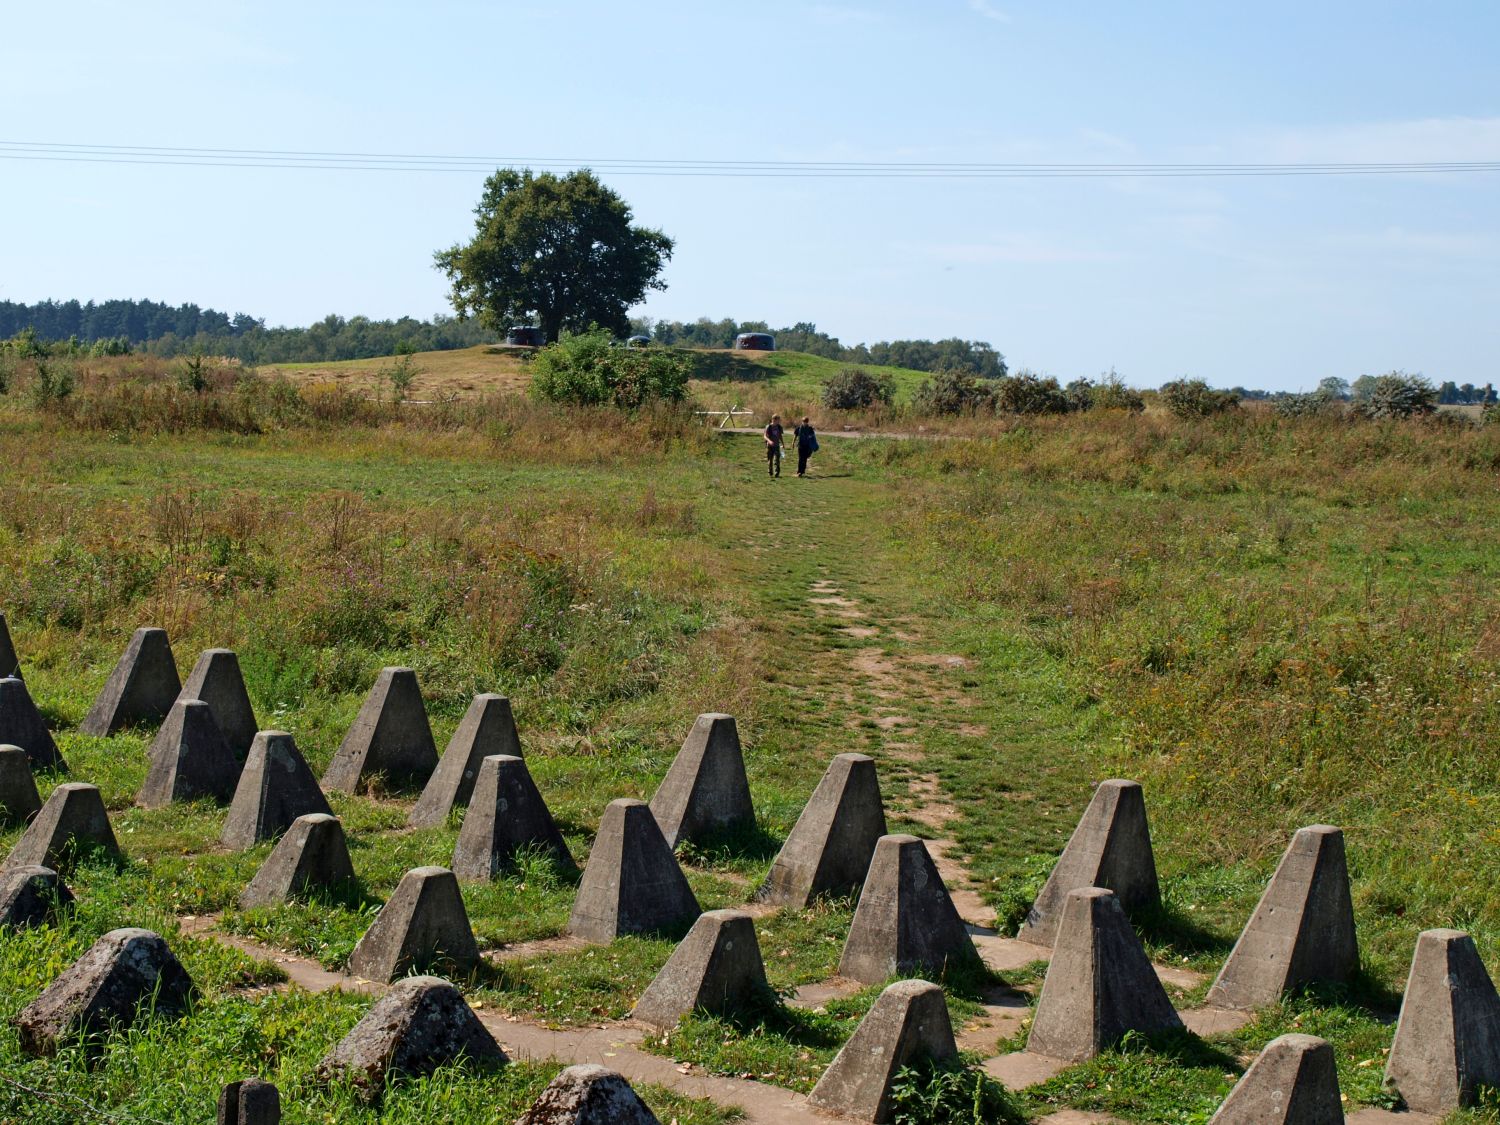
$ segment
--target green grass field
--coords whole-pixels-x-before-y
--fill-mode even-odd
[[[1383,1103],[1381,1059],[1416,932],[1437,925],[1469,929],[1491,966],[1500,954],[1496,756],[1500,728],[1497,434],[1437,425],[1083,415],[1007,427],[971,442],[825,441],[811,479],[768,481],[756,441],[711,435],[691,418],[573,414],[506,399],[420,414],[311,408],[253,434],[201,429],[201,404],[168,434],[73,423],[14,394],[0,401],[0,447],[12,476],[0,502],[0,598],[31,686],[77,779],[100,785],[130,863],[78,872],[79,909],[65,925],[0,939],[0,1015],[20,1009],[100,932],[127,923],[157,927],[181,953],[205,994],[191,1018],[121,1037],[100,1067],[73,1056],[26,1061],[10,1028],[0,1029],[0,1077],[138,1119],[199,1120],[221,1083],[256,1072],[281,1084],[291,1122],[376,1119],[344,1093],[314,1087],[310,1067],[370,1003],[367,997],[284,988],[279,971],[201,935],[187,915],[337,969],[405,869],[450,860],[458,824],[405,830],[412,795],[382,788],[335,800],[362,883],[359,896],[243,913],[234,900],[270,847],[234,855],[215,844],[223,812],[206,802],[153,811],[134,809],[149,731],[91,740],[74,732],[132,628],[168,627],[184,674],[203,647],[236,648],[262,725],[286,728],[321,773],[382,665],[416,667],[441,748],[476,691],[511,697],[529,765],[580,863],[608,799],[651,794],[697,713],[725,709],[738,717],[760,824],[754,837],[683,855],[704,908],[744,903],[834,753],[876,755],[892,828],[950,840],[959,875],[1007,928],[1030,901],[1100,777],[1135,777],[1145,785],[1167,909],[1140,929],[1155,958],[1210,975],[1222,961],[1292,831],[1320,820],[1346,828],[1364,967],[1354,986],[1291,998],[1233,1034],[1128,1045],[1024,1093],[1016,1107],[1033,1118],[1064,1106],[1142,1122],[1204,1122],[1257,1048],[1286,1029],[1310,1030],[1334,1041],[1350,1105]],[[568,1028],[619,1019],[672,951],[671,939],[624,939],[608,947],[505,949],[563,931],[574,883],[536,865],[464,893],[481,947],[503,956],[463,986],[473,1000],[512,1019]],[[694,1019],[646,1047],[702,1069],[807,1090],[879,991],[867,988],[811,1009],[779,1006],[740,1021]],[[556,1066],[529,1062],[497,1077],[456,1070],[398,1086],[380,1120],[513,1120]],[[756,919],[772,985],[786,994],[832,975],[853,904],[841,902]],[[946,980],[955,1027],[973,1026],[996,988],[1036,989],[1036,970]],[[73,1121],[74,1109],[0,1084],[0,1120]],[[820,363],[778,353],[774,387],[790,401],[826,374]],[[721,1121],[724,1107],[651,1089],[662,1120]],[[753,388],[728,352],[721,378]],[[1001,1049],[982,1029],[969,1038],[981,1056]]]

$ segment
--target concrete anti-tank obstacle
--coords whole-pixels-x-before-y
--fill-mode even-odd
[[[75,901],[75,897],[54,870],[38,865],[25,865],[0,871],[0,930],[34,927],[54,921],[60,911]]]
[[[316,1077],[324,1082],[345,1078],[373,1103],[383,1092],[389,1074],[428,1075],[439,1067],[462,1060],[472,1066],[491,1067],[506,1064],[508,1058],[453,985],[432,975],[405,978],[392,986],[343,1039],[326,1054],[316,1067]]]
[[[697,919],[702,910],[648,806],[640,800],[621,798],[608,804],[587,861],[569,921],[569,932],[588,941],[607,942],[622,934],[668,931]]]
[[[558,868],[570,872],[577,870],[567,846],[522,758],[508,755],[494,755],[484,759],[456,842],[452,868],[458,879],[487,882],[512,864],[520,852],[531,848],[547,855]]]
[[[355,878],[341,822],[330,814],[314,813],[298,817],[272,851],[240,896],[239,903],[242,909],[275,905],[311,892],[334,888]]]
[[[703,913],[637,1002],[631,1018],[662,1030],[674,1028],[682,1017],[698,1010],[716,1014],[749,1007],[771,995],[751,915],[740,910],[716,910]]]
[[[63,873],[70,872],[84,853],[97,852],[118,861],[123,857],[111,827],[99,788],[85,783],[65,783],[56,787],[5,860],[4,869],[38,864]]]
[[[0,826],[24,824],[43,806],[35,784],[29,757],[22,748],[12,745],[0,745]]]
[[[109,736],[126,727],[159,722],[166,716],[181,690],[181,684],[169,640],[164,629],[147,627],[137,629],[79,729],[81,733],[101,737]]]
[[[1073,1062],[1087,1060],[1120,1041],[1129,1030],[1149,1034],[1178,1029],[1183,1026],[1114,893],[1101,888],[1079,888],[1068,895],[1059,924],[1057,938],[1040,995],[1026,1049],[1032,1053]]]
[[[893,1115],[890,1090],[898,1072],[921,1055],[940,1061],[957,1056],[957,1049],[942,988],[930,981],[904,980],[893,983],[884,990],[808,1096],[813,1105],[847,1115],[861,1121],[877,1123],[889,1121]]]
[[[24,750],[33,768],[66,771],[67,767],[46,724],[22,680],[13,676],[0,679],[0,744],[16,746]]]
[[[239,779],[242,765],[222,735],[209,705],[199,699],[178,699],[148,749],[150,764],[146,778],[136,798],[136,804],[146,808],[162,808],[173,802],[207,798],[223,804],[231,800]]]
[[[1317,981],[1343,982],[1357,970],[1359,958],[1342,831],[1334,826],[1314,825],[1298,830],[1207,997],[1208,1005],[1236,1009],[1251,1009],[1272,1003],[1288,992]]]
[[[176,700],[197,699],[208,704],[224,740],[239,761],[244,759],[259,729],[244,681],[237,655],[233,650],[219,648],[202,651]]]
[[[893,834],[878,839],[840,960],[839,975],[866,983],[879,983],[894,974],[924,970],[940,974],[948,964],[979,960],[969,934],[923,841],[913,835]]]
[[[52,1056],[63,1042],[81,1034],[91,1043],[111,1025],[129,1029],[140,1015],[175,1016],[185,1013],[196,993],[191,978],[159,934],[144,929],[123,927],[104,934],[92,947],[11,1021],[19,1033],[22,1052],[34,1056]]]
[[[278,1089],[274,1084],[258,1079],[248,1079],[227,1084],[221,1093],[218,1103],[217,1125],[279,1125],[281,1118],[281,1103]]]
[[[0,612],[0,678],[7,677],[22,678],[20,663],[9,632],[4,614]]]
[[[1475,1102],[1479,1085],[1500,1086],[1500,998],[1470,935],[1457,930],[1437,929],[1419,934],[1385,1075],[1387,1086],[1396,1089],[1411,1111],[1442,1116]]]
[[[496,755],[523,757],[509,699],[498,694],[486,693],[475,696],[410,814],[408,824],[413,827],[428,827],[443,824],[454,808],[468,805],[484,758]]]
[[[660,1125],[659,1120],[644,1103],[625,1079],[616,1072],[595,1064],[579,1064],[565,1068],[544,1090],[532,1107],[516,1121],[516,1125]]]
[[[290,734],[282,731],[264,731],[257,734],[240,774],[221,835],[221,843],[234,850],[244,850],[263,840],[273,838],[287,829],[298,817],[313,813],[332,814],[332,810]]]
[[[649,805],[670,848],[675,848],[684,841],[698,839],[720,832],[754,827],[755,819],[735,718],[726,714],[700,714]]]
[[[1074,889],[1093,886],[1112,890],[1126,913],[1160,904],[1160,893],[1141,786],[1133,781],[1115,779],[1101,782],[1017,935],[1019,940],[1051,948],[1068,894]]]
[[[325,788],[354,793],[363,779],[379,772],[394,786],[401,787],[427,783],[439,761],[415,672],[407,667],[384,668],[321,780]]]
[[[350,955],[349,972],[372,981],[389,982],[416,969],[440,965],[463,974],[469,972],[479,963],[479,953],[454,873],[442,867],[422,867],[408,871]]]
[[[1270,1041],[1231,1091],[1209,1125],[1341,1125],[1345,1122],[1333,1049],[1327,1041],[1310,1035],[1288,1034]]]
[[[862,884],[879,839],[886,834],[886,822],[874,759],[864,754],[845,753],[833,759],[776,858],[765,882],[754,896],[757,902],[803,909],[819,896],[836,896],[850,892]]]

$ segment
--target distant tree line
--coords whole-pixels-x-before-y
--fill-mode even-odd
[[[392,355],[403,343],[409,350],[428,351],[466,347],[495,340],[493,332],[477,323],[439,315],[429,322],[407,317],[392,321],[331,315],[308,327],[266,327],[264,320],[243,313],[229,314],[187,303],[176,307],[149,300],[112,300],[99,303],[72,301],[42,301],[32,305],[0,300],[0,338],[12,338],[28,331],[41,341],[72,342],[72,351],[99,353],[96,345],[107,344],[109,354],[135,350],[166,356],[200,352],[237,358],[246,363],[325,362]]]

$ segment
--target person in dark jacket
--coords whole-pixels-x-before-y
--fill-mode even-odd
[[[819,448],[814,427],[810,423],[810,418],[805,416],[794,430],[793,435],[797,442],[798,464],[797,477],[803,477],[807,476],[809,459]]]
[[[784,429],[779,414],[775,414],[763,433],[766,446],[766,452],[768,464],[768,473],[771,477],[779,478],[781,467]]]

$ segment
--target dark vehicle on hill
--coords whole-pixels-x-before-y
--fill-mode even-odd
[[[626,346],[630,348],[644,348],[650,345],[650,338],[644,335],[631,335],[625,342]]]
[[[514,346],[539,347],[546,343],[545,334],[541,328],[529,326],[512,326],[506,332],[506,344]]]
[[[733,346],[734,350],[758,350],[775,351],[775,339],[771,334],[758,332],[746,332],[736,335]]]

